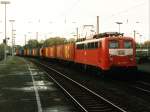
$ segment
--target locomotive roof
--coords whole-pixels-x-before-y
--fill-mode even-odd
[[[128,39],[132,40],[132,38],[131,37],[127,37],[117,36],[109,36],[111,37],[102,38],[98,38],[97,40],[97,38],[86,40],[80,42],[76,42],[76,44],[88,43],[93,42],[98,42],[104,39],[108,39],[112,40],[121,39],[130,40]]]
[[[92,39],[88,40],[86,38],[78,39],[76,43],[78,44],[79,43],[90,42],[88,41],[92,42],[95,42],[101,40],[103,38],[112,37],[116,36],[115,37],[123,36],[123,33],[115,32],[106,32],[98,34],[97,34],[92,37]]]

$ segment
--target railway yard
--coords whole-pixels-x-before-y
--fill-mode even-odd
[[[65,64],[61,64],[57,62],[46,61],[41,59],[40,61],[36,59],[31,58],[16,57],[9,57],[6,63],[1,62],[0,67],[1,70],[0,75],[0,86],[1,91],[0,98],[0,108],[2,112],[19,112],[65,112],[78,112],[82,111],[89,112],[150,112],[150,76],[149,71],[144,72],[143,66],[149,66],[149,64],[144,64],[139,66],[139,71],[135,73],[131,73],[130,75],[138,76],[137,78],[133,78],[125,77],[118,78],[111,76],[106,77],[95,75],[94,76],[95,72],[78,70],[74,70],[74,66],[69,66]]]
[[[0,81],[0,112],[150,112],[150,0],[83,0],[5,0],[1,0],[0,3]]]

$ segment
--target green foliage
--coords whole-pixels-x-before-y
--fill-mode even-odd
[[[55,37],[51,37],[53,38],[46,39],[43,44],[44,47],[49,46],[55,45],[64,44],[67,42],[66,38]]]
[[[4,43],[0,44],[0,49],[3,48],[4,48],[4,44],[2,44]]]
[[[68,39],[68,40],[65,38],[56,37],[52,37],[44,41],[43,46],[45,47],[50,46],[63,44],[70,43],[75,43],[75,39],[73,38]]]
[[[0,52],[1,54],[4,53],[4,44],[2,44],[4,43],[0,44]]]
[[[150,48],[150,41],[145,41],[143,45],[143,47],[148,48],[146,47]]]
[[[30,48],[45,47],[50,46],[63,44],[70,43],[74,43],[75,41],[75,39],[74,38],[70,38],[68,41],[66,38],[56,37],[51,37],[45,40],[41,40],[39,43],[37,40],[33,39],[34,40],[29,40],[28,43],[23,47],[26,48]]]
[[[2,44],[4,43],[0,44],[0,60],[4,58],[4,44]]]
[[[28,43],[23,47],[26,48],[37,48],[39,44],[37,40],[33,39],[34,40],[29,40]]]
[[[136,43],[136,48],[140,48],[141,45],[138,43]]]
[[[15,49],[19,49],[23,47],[19,45],[15,45]]]
[[[0,59],[4,58],[4,48],[5,44],[3,43],[1,44],[0,45]],[[10,46],[6,46],[7,55],[10,55],[11,54],[11,50],[12,50]]]
[[[149,48],[150,50],[150,41],[146,41],[143,43],[136,43],[136,48]]]
[[[4,46],[5,46],[2,42],[2,44],[0,44],[0,54],[4,54]],[[10,46],[6,46],[6,49],[8,52],[9,54],[11,51],[11,47]]]

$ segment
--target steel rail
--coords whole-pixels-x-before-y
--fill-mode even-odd
[[[68,80],[69,80],[75,84],[82,88],[91,94],[92,94],[105,102],[110,105],[114,108],[120,112],[127,112],[125,110],[114,104],[103,97],[94,92],[86,87],[77,82],[70,78],[58,71],[46,65],[39,62],[35,62],[38,64],[39,64],[45,68],[54,72],[62,76]],[[71,97],[76,104],[78,104],[83,111],[88,112],[88,110],[81,104],[80,103],[80,102],[76,100],[76,98],[71,95],[65,88],[61,86],[62,85],[51,76],[50,75],[49,73],[45,71],[45,72],[48,76],[50,78],[62,89],[65,93]]]

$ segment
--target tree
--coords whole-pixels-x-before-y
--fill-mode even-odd
[[[136,43],[136,48],[140,48],[142,46],[138,43]]]
[[[23,47],[26,48],[37,48],[39,44],[37,40],[33,39],[34,40],[29,40],[28,43]]]
[[[51,37],[51,38],[45,40],[43,44],[44,47],[56,45],[63,44],[67,42],[66,38],[55,37]]]
[[[23,47],[20,45],[15,45],[15,49],[19,49]]]
[[[1,44],[0,45],[0,57],[4,56],[4,48],[5,44],[3,43]],[[6,51],[7,55],[10,55],[12,52],[12,47],[7,45],[6,47]]]
[[[3,43],[1,44],[0,45],[0,54],[3,54],[4,52],[4,48],[5,44]]]
[[[143,45],[144,48],[150,48],[150,41],[145,41]]]

